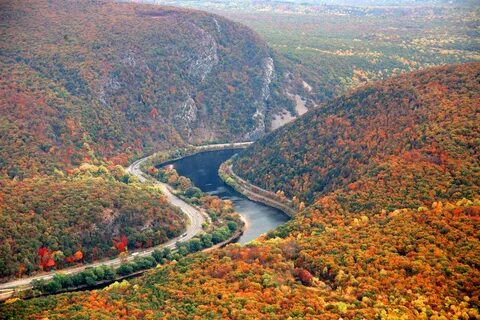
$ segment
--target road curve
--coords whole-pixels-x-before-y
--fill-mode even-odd
[[[172,239],[160,245],[132,253],[126,259],[128,261],[132,260],[136,257],[150,256],[154,250],[166,248],[174,249],[178,241],[187,241],[202,231],[202,225],[205,221],[205,215],[197,209],[177,197],[172,193],[167,185],[154,179],[148,179],[144,173],[140,169],[140,165],[150,157],[150,156],[138,160],[131,164],[127,169],[128,172],[137,177],[140,182],[145,182],[148,180],[155,184],[160,186],[162,193],[166,196],[169,203],[181,209],[188,218],[187,230],[180,236]],[[72,274],[80,272],[90,267],[97,267],[102,265],[116,267],[120,266],[125,259],[123,261],[119,258],[92,263],[75,267],[57,270],[39,275],[15,280],[0,284],[0,297],[5,293],[16,288],[28,288],[33,280],[49,280],[56,274]]]
[[[161,182],[155,179],[150,179],[140,170],[140,165],[152,156],[149,156],[138,160],[131,164],[127,169],[127,171],[138,178],[140,182],[145,182],[148,180],[161,187],[161,191],[166,197],[168,202],[172,205],[180,208],[189,219],[186,232],[181,236],[171,240],[164,244],[160,245],[161,248],[168,246],[171,241],[171,247],[174,247],[176,242],[180,240],[185,241],[190,239],[202,231],[202,226],[205,221],[205,214],[199,210],[174,195],[167,184]]]
[[[132,253],[124,260],[117,258],[69,268],[53,271],[39,275],[15,280],[0,284],[0,301],[3,297],[7,298],[12,295],[14,289],[25,289],[29,288],[32,281],[37,280],[49,280],[56,274],[72,274],[80,272],[90,267],[97,267],[102,265],[114,267],[120,266],[125,260],[130,261],[137,257],[149,256],[157,249],[169,248],[174,249],[178,241],[187,241],[202,231],[202,226],[205,221],[206,215],[174,195],[170,190],[169,186],[152,178],[151,180],[140,170],[140,165],[154,155],[150,155],[134,162],[127,168],[127,172],[137,177],[140,182],[145,182],[148,180],[161,188],[162,193],[166,196],[169,203],[181,209],[189,220],[186,232],[181,236],[177,237],[157,246]],[[198,150],[212,150],[232,147],[237,148],[248,147],[252,142],[214,144],[194,147]]]

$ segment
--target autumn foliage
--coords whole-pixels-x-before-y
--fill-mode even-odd
[[[113,240],[115,247],[119,252],[123,252],[126,250],[127,246],[127,237],[124,235],[122,235],[120,239],[121,240],[113,239]]]
[[[39,267],[43,269],[48,269],[55,266],[55,261],[53,260],[51,251],[47,248],[46,247],[42,247],[38,249],[39,263]]]
[[[256,112],[254,106],[263,89],[256,83],[263,76],[264,60],[269,54],[269,49],[261,39],[249,29],[218,16],[191,10],[101,1],[5,1],[1,3],[3,25],[0,46],[0,134],[3,143],[0,149],[0,174],[20,178],[42,172],[52,173],[55,168],[68,169],[87,161],[108,159],[116,164],[126,165],[129,158],[148,152],[214,139],[228,141],[241,138],[254,127],[250,117]],[[273,112],[286,97],[281,84],[277,83],[271,90],[268,113]],[[195,98],[195,121],[186,124],[184,103]],[[235,87],[236,91],[227,90],[227,85]]]
[[[198,192],[186,178],[152,169],[150,174],[162,175],[213,220],[206,233],[177,248],[184,251],[142,277],[95,290],[0,304],[0,318],[18,319],[156,319],[480,319],[480,157],[480,63],[470,63],[426,70],[361,87],[322,105],[253,145],[234,161],[234,171],[249,182],[293,200],[302,211],[288,223],[242,247],[236,244],[206,253],[187,254],[226,240],[241,225],[229,202]],[[269,47],[249,29],[218,16],[191,10],[99,1],[34,0],[1,2],[0,84],[0,278],[4,280],[119,255],[133,249],[153,246],[180,235],[186,227],[183,214],[169,205],[157,189],[139,184],[120,167],[143,153],[212,140],[231,141],[245,138],[256,126],[252,118],[259,103],[265,103],[266,125],[278,109],[292,110],[292,102],[286,97],[283,65],[277,60],[267,101],[261,101],[265,59],[271,55]],[[83,272],[79,283],[91,285],[98,279],[113,279],[101,268]],[[327,91],[309,93],[321,101],[337,92],[328,77],[312,77],[326,83]],[[159,261],[145,257],[149,269]],[[307,75],[308,64],[299,66],[300,73]],[[220,230],[209,229],[220,221]],[[353,77],[364,77],[359,69]],[[128,264],[120,274],[128,274]]]
[[[84,165],[72,171],[70,177],[39,177],[21,180],[0,180],[0,195],[3,199],[0,208],[4,218],[0,224],[0,278],[10,277],[16,274],[30,274],[41,269],[63,268],[76,263],[89,262],[106,257],[117,256],[119,252],[140,247],[151,247],[179,235],[184,230],[185,219],[182,213],[162,200],[162,194],[157,190],[132,182],[133,178],[127,175],[122,167],[114,167],[110,170],[102,166]]]
[[[155,270],[141,278],[109,287],[104,290],[62,295],[11,304],[3,307],[2,311],[16,315],[33,314],[35,318],[68,318],[80,315],[93,318],[109,318],[274,319],[480,319],[480,264],[480,204],[478,176],[479,159],[476,153],[478,141],[478,64],[439,68],[405,76],[358,90],[323,109],[306,116],[249,150],[238,160],[237,169],[244,168],[246,176],[261,169],[269,170],[263,161],[270,161],[274,175],[262,170],[253,178],[282,187],[276,189],[309,201],[304,210],[288,223],[244,246],[234,244],[219,250],[191,255]],[[296,143],[301,135],[307,143],[303,147]],[[245,158],[255,150],[258,156]],[[318,186],[315,192],[308,191],[311,186]],[[360,146],[354,146],[353,137]]]
[[[480,89],[478,74],[480,67],[477,63],[441,67],[404,75],[357,89],[307,114],[290,125],[280,129],[249,148],[234,161],[234,171],[254,184],[275,192],[281,189],[288,198],[296,197],[310,205],[324,196],[333,197],[349,212],[366,212],[374,210],[418,207],[435,199],[449,200],[470,197],[480,192],[478,170],[477,140],[480,135],[479,129]]]

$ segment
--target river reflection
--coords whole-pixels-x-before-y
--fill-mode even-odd
[[[248,226],[244,233],[238,242],[242,244],[246,243],[275,228],[279,225],[289,220],[289,217],[279,210],[259,203],[253,202],[234,190],[223,182],[218,175],[218,169],[220,165],[234,155],[239,150],[222,150],[214,151],[204,152],[169,163],[175,168],[180,175],[185,176],[191,179],[195,185],[203,191],[213,195],[216,195],[223,199],[232,200],[235,211],[242,215],[247,222]]]

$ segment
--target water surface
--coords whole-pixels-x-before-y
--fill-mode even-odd
[[[218,196],[223,199],[232,200],[235,211],[242,215],[247,222],[248,226],[238,242],[242,244],[246,243],[275,228],[279,225],[289,220],[289,217],[279,210],[250,200],[239,193],[223,182],[218,175],[218,170],[221,164],[239,151],[237,150],[221,150],[215,151],[204,152],[175,161],[169,163],[175,168],[180,175],[190,178],[195,185],[203,191],[210,194]]]

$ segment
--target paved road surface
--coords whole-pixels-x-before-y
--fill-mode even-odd
[[[187,231],[180,236],[158,246],[135,252],[129,255],[126,260],[128,261],[132,260],[136,257],[150,256],[154,250],[159,249],[168,248],[172,249],[175,248],[176,242],[189,240],[202,231],[202,225],[205,220],[204,214],[192,206],[172,194],[167,185],[155,180],[151,179],[153,183],[158,184],[170,203],[178,207],[185,213],[188,218]],[[19,287],[28,287],[33,280],[46,280],[51,279],[56,273],[68,274],[72,274],[80,272],[84,270],[88,267],[97,267],[103,265],[116,267],[121,265],[122,262],[120,258],[116,258],[109,260],[101,261],[76,267],[53,271],[36,276],[15,280],[5,283],[0,284],[0,297],[3,289],[13,289]],[[141,182],[145,182],[147,178],[144,173],[140,170],[140,166],[148,157],[136,161],[126,169],[128,172],[136,176]]]
[[[187,241],[202,231],[202,225],[205,221],[206,215],[174,195],[167,185],[156,180],[148,178],[140,169],[141,164],[152,156],[149,156],[138,160],[131,164],[127,169],[128,172],[136,176],[140,182],[144,182],[148,180],[160,186],[161,190],[165,195],[170,204],[176,206],[182,210],[188,218],[189,222],[185,233],[180,236],[158,246],[135,252],[129,255],[126,259],[128,261],[132,260],[136,257],[150,256],[154,250],[166,248],[174,249],[177,241]],[[103,265],[116,267],[120,266],[122,262],[120,258],[115,258],[110,260],[102,261],[70,268],[44,273],[40,275],[16,280],[0,284],[0,298],[4,295],[11,295],[13,289],[18,288],[27,288],[33,280],[46,280],[51,279],[56,273],[69,274],[79,273],[89,267],[97,267]],[[219,149],[231,147],[245,147],[253,143],[251,142],[238,143],[220,144],[200,146],[195,147],[200,150],[211,149]]]

